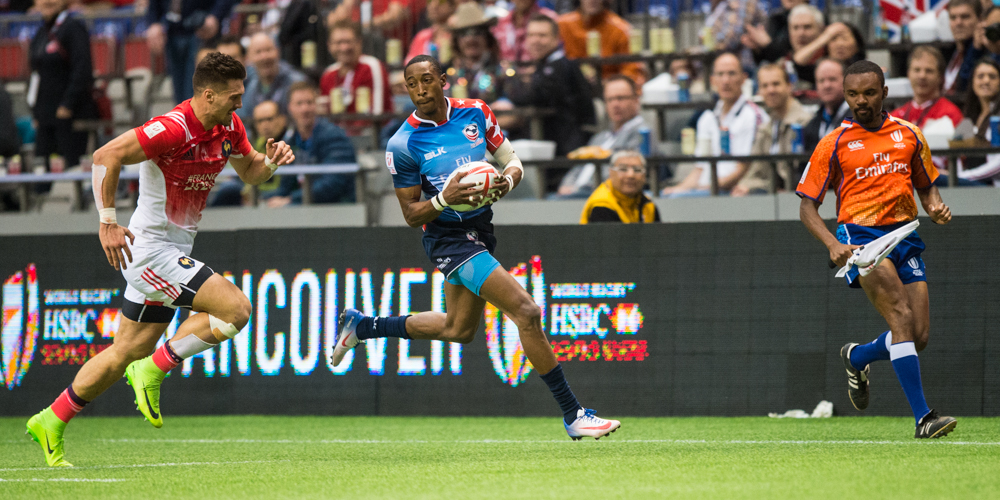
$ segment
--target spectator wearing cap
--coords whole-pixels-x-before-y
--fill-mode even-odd
[[[629,40],[631,27],[626,21],[606,8],[603,0],[580,0],[578,9],[558,17],[559,30],[563,41],[566,57],[572,59],[587,57],[587,37],[590,32],[597,32],[600,39],[600,56],[606,57],[618,54],[630,54]],[[641,85],[646,81],[646,73],[642,65],[638,63],[602,65],[601,79],[618,74],[625,74]]]
[[[498,19],[485,17],[484,11],[476,2],[468,2],[460,5],[450,22],[453,35],[453,59],[447,73],[452,83],[448,95],[482,100],[492,105],[503,93],[504,68],[500,64],[500,51],[498,42],[489,28],[496,23]]]
[[[633,150],[623,150],[612,155],[609,179],[598,186],[588,199],[581,215],[580,223],[585,224],[606,222],[621,223],[645,223],[660,222],[660,216],[657,207],[643,191],[647,178],[646,161],[640,152]]]
[[[257,33],[251,37],[247,55],[248,68],[243,99],[243,107],[236,112],[245,123],[252,119],[252,110],[260,103],[266,100],[271,100],[278,103],[284,113],[287,109],[289,89],[294,83],[307,80],[305,76],[288,63],[280,59],[279,50],[271,37],[264,33]]]
[[[389,81],[389,70],[379,59],[362,53],[362,34],[360,24],[348,21],[341,21],[330,27],[328,50],[337,61],[325,70],[320,79],[320,94],[329,96],[334,88],[340,88],[345,112],[350,113],[357,113],[357,93],[360,88],[366,88],[370,98],[368,111],[376,115],[393,112],[393,99]],[[342,123],[350,135],[357,135],[367,128],[367,123]]]
[[[553,10],[540,6],[536,0],[513,0],[513,8],[507,15],[500,18],[497,25],[493,27],[493,33],[499,44],[501,60],[519,63],[530,61],[530,56],[525,48],[525,41],[527,24],[530,18],[538,14],[544,15],[556,20],[558,16]]]
[[[437,59],[444,65],[447,61],[441,61],[441,55],[442,47],[452,47],[452,32],[448,25],[448,20],[457,10],[456,0],[428,0],[426,12],[427,18],[433,25],[420,31],[414,36],[411,42],[404,63],[419,55],[429,55]]]
[[[770,123],[761,124],[757,130],[751,152],[754,155],[788,154],[793,152],[793,144],[798,134],[792,125],[804,126],[812,117],[792,95],[793,88],[787,71],[784,65],[779,63],[767,63],[758,69],[758,81],[761,94],[767,107]],[[730,195],[739,196],[770,193],[774,187],[778,190],[792,190],[798,184],[799,176],[795,166],[789,162],[776,162],[762,161],[755,161],[733,189]]]
[[[979,0],[951,0],[947,7],[950,28],[955,42],[955,50],[944,71],[944,87],[943,92],[947,95],[960,95],[967,91],[972,75],[973,66],[986,53],[983,47],[977,47],[974,40],[979,18],[982,13],[982,6]]]

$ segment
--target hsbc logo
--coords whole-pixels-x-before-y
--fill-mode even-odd
[[[24,271],[19,271],[8,277],[2,285],[2,328],[0,328],[0,383],[10,391],[19,386],[33,359],[40,329],[41,318],[39,312],[39,291],[36,266],[30,263]]]
[[[850,151],[856,151],[864,149],[864,146],[862,141],[860,140],[859,140],[848,143],[848,147]]]

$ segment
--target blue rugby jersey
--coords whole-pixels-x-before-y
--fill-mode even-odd
[[[487,151],[493,154],[504,140],[504,136],[492,111],[484,101],[475,99],[459,99],[447,98],[448,108],[445,120],[439,123],[419,118],[413,113],[391,138],[386,151],[386,164],[393,178],[394,187],[399,188],[411,187],[419,185],[427,200],[443,190],[446,179],[458,168],[468,162],[484,160]],[[490,205],[470,212],[457,212],[447,207],[437,219],[443,221],[461,221],[470,219],[491,210]]]

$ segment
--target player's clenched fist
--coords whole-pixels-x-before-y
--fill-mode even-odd
[[[111,224],[100,223],[99,237],[109,263],[117,270],[127,269],[125,257],[127,257],[128,262],[132,262],[132,255],[128,245],[134,243],[134,236],[127,227],[122,227],[115,223]],[[125,241],[128,236],[128,242]]]
[[[834,262],[837,267],[842,267],[845,265],[855,249],[860,247],[857,245],[847,245],[839,243],[835,243],[829,247],[829,254],[830,260]]]
[[[932,221],[938,224],[945,224],[949,223],[952,217],[949,207],[943,203],[938,203],[927,208],[928,215],[931,217]]]
[[[266,156],[274,164],[278,166],[287,165],[294,161],[295,157],[290,146],[283,141],[275,142],[273,138],[267,140],[266,147]]]

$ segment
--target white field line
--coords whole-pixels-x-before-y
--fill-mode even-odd
[[[180,443],[203,444],[430,444],[531,444],[538,443],[542,444],[559,443],[572,444],[572,441],[564,439],[554,440],[400,440],[333,439],[311,440],[273,439],[101,439],[102,442],[116,443]],[[710,444],[794,445],[925,445],[1000,446],[1000,442],[950,441],[945,440],[925,441],[912,440],[904,441],[874,440],[706,440],[684,439],[619,439],[608,437],[600,443],[653,444]]]
[[[87,482],[110,483],[128,481],[125,479],[98,479],[76,478],[52,478],[44,479],[38,478],[16,479],[4,479],[0,478],[0,483],[7,482]]]
[[[0,472],[29,471],[63,471],[106,469],[132,468],[169,467],[198,466],[206,465],[210,466],[215,465],[250,464],[261,463],[266,463],[289,462],[289,460],[264,460],[260,461],[235,461],[213,462],[178,462],[147,464],[127,464],[79,467],[64,468],[60,467],[55,468],[51,467],[11,468],[0,468]]]

